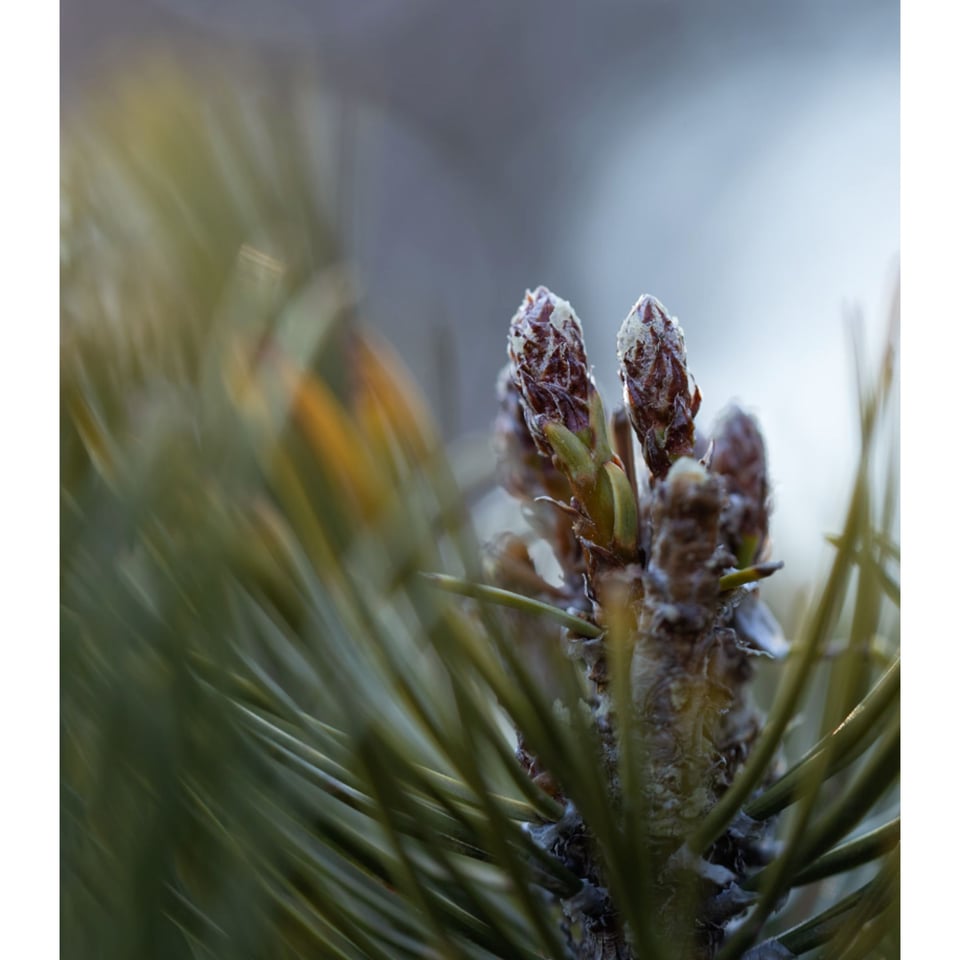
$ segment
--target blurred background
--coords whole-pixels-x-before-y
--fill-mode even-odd
[[[256,64],[261,78],[295,77],[318,92],[303,119],[321,131],[316,180],[362,292],[364,317],[387,335],[414,372],[450,441],[482,434],[495,414],[494,380],[505,359],[505,329],[526,288],[542,283],[572,302],[581,319],[598,382],[609,401],[617,395],[615,333],[640,293],[657,295],[685,328],[690,365],[705,395],[699,422],[706,428],[731,398],[757,414],[765,428],[773,477],[775,555],[809,579],[824,556],[823,533],[837,528],[856,455],[857,425],[850,327],[857,313],[874,352],[885,331],[896,283],[899,236],[899,4],[893,0],[807,0],[798,4],[736,0],[624,0],[457,3],[431,0],[61,0],[62,114],[66,123],[92,100],[122,90],[156,53],[184,64]]]

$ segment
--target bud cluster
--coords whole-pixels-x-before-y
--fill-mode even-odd
[[[769,511],[765,448],[756,420],[734,407],[720,420],[709,448],[693,426],[702,398],[688,367],[683,330],[657,299],[646,294],[637,301],[618,331],[617,348],[624,406],[610,429],[588,362],[581,324],[570,304],[541,286],[527,295],[510,323],[507,366],[498,384],[497,452],[504,486],[524,502],[549,500],[556,523],[537,525],[564,571],[563,585],[550,600],[589,616],[603,633],[591,640],[571,634],[568,649],[583,666],[611,793],[621,791],[618,762],[623,724],[643,741],[648,766],[642,799],[650,855],[662,858],[661,891],[665,912],[682,882],[669,871],[692,869],[705,884],[703,914],[715,918],[702,944],[703,956],[711,955],[724,925],[743,905],[717,889],[712,900],[707,879],[734,877],[752,855],[744,836],[724,835],[699,864],[681,856],[685,839],[719,799],[746,758],[762,723],[749,695],[750,659],[759,652],[777,656],[776,623],[757,597],[755,581],[777,566],[757,563],[767,550]],[[546,599],[551,588],[539,579],[525,544],[500,543],[497,580]],[[557,787],[520,741],[519,758],[535,781]],[[589,930],[596,917],[579,916],[576,905],[565,904],[565,913],[586,932],[581,947],[592,957]],[[616,669],[620,682],[630,713],[623,717],[623,702],[610,699]],[[634,441],[648,470],[637,477]],[[570,820],[581,833],[587,829],[573,810]],[[601,867],[587,864],[586,874],[602,876]]]

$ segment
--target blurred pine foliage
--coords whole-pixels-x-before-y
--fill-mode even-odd
[[[484,581],[480,552],[429,413],[388,348],[359,324],[346,271],[317,194],[310,138],[279,99],[255,100],[244,84],[196,85],[163,68],[65,131],[62,160],[61,293],[61,932],[63,955],[79,957],[562,957],[575,955],[558,904],[582,893],[581,880],[534,839],[565,810],[516,763],[512,727],[546,764],[585,823],[636,957],[679,957],[682,948],[662,940],[663,919],[650,908],[655,877],[636,827],[605,789],[598,735],[588,710],[559,710],[512,639],[517,615],[529,630],[547,629],[545,618],[450,597],[420,574],[442,570],[466,584]],[[862,453],[831,570],[810,601],[778,676],[774,706],[746,767],[687,843],[700,853],[738,817],[777,822],[777,855],[739,890],[751,911],[729,927],[720,958],[898,956],[899,661],[895,470],[877,487],[876,449],[889,432],[893,339],[875,376],[862,378]],[[768,768],[801,722],[814,731],[804,758],[772,783]],[[566,703],[585,697],[580,670],[557,652],[549,670]],[[672,907],[692,930],[701,918],[683,897]]]

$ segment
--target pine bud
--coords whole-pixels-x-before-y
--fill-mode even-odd
[[[588,366],[580,322],[569,303],[559,298],[541,285],[532,293],[528,291],[522,304],[511,321],[508,345],[514,380],[519,392],[529,432],[541,454],[551,456],[556,452],[546,429],[553,425],[564,428],[592,448],[593,442],[591,408],[596,391]]]
[[[646,602],[657,618],[671,624],[678,631],[697,631],[708,625],[714,612],[720,571],[716,549],[723,498],[721,483],[694,460],[682,458],[671,468],[663,482],[655,488],[652,509],[653,536],[650,557],[645,577]]]
[[[681,457],[694,455],[694,418],[700,406],[701,394],[687,368],[683,332],[676,319],[669,316],[663,306],[654,296],[643,295],[625,320],[618,334],[617,341],[621,380],[624,386],[624,402],[641,447],[644,458],[655,478],[662,479],[675,461]]]
[[[769,517],[768,486],[765,448],[763,438],[756,419],[733,405],[723,415],[714,432],[714,445],[710,468],[712,473],[724,477],[728,499],[721,522],[724,536],[741,567],[754,562],[762,551],[767,537]]]
[[[528,430],[519,393],[513,378],[512,366],[508,364],[503,369],[497,383],[499,409],[494,425],[494,448],[497,459],[498,475],[502,486],[513,496],[529,501],[544,495],[562,501],[569,500],[571,493],[569,484],[562,472],[555,467],[551,460],[542,456]]]

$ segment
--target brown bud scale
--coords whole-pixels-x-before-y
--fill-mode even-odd
[[[764,441],[756,420],[736,406],[731,406],[722,417],[714,433],[714,446],[710,468],[711,472],[724,478],[728,499],[721,522],[727,544],[743,565],[752,562],[761,554],[767,537],[769,516],[767,468]]]
[[[493,443],[501,485],[514,496],[529,502],[542,495],[562,501],[568,500],[571,495],[569,484],[563,473],[554,466],[551,460],[541,455],[527,427],[520,395],[513,378],[512,366],[508,363],[501,372],[497,385],[499,408],[494,425]]]

